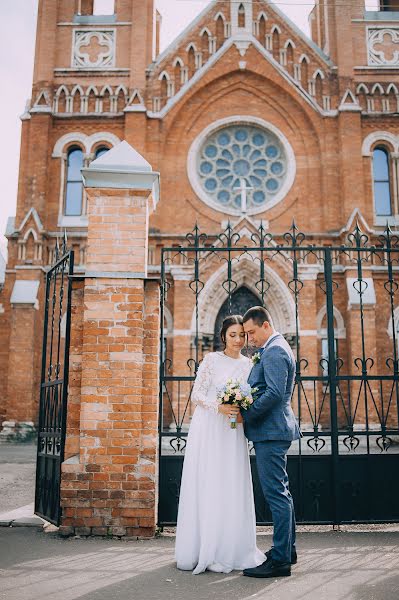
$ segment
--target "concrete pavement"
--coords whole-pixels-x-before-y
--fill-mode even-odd
[[[298,541],[299,563],[294,568],[291,578],[272,580],[260,580],[245,578],[238,571],[227,575],[207,573],[198,576],[176,570],[173,557],[174,538],[171,531],[154,540],[140,541],[124,541],[101,539],[62,539],[50,529],[17,527],[16,519],[33,515],[34,482],[36,451],[34,445],[13,444],[0,446],[0,517],[5,514],[14,527],[0,527],[0,600],[52,600],[56,594],[62,600],[183,600],[217,600],[395,600],[399,600],[399,526],[343,527],[341,532],[332,531],[332,527],[299,527]],[[271,544],[270,527],[259,530],[258,547],[267,550]]]
[[[298,535],[299,562],[293,569],[293,575],[289,578],[270,580],[249,579],[236,572],[227,575],[208,573],[196,576],[176,570],[173,557],[174,538],[171,534],[149,541],[124,541],[100,539],[62,539],[55,534],[32,528],[0,528],[0,597],[9,600],[42,600],[58,597],[64,600],[186,600],[190,597],[194,600],[250,600],[399,600],[399,531],[358,531],[336,532],[329,530],[317,533],[303,532]],[[269,548],[271,541],[270,535],[259,535],[258,544],[261,549]]]
[[[0,513],[7,513],[21,507],[31,504],[34,500],[36,457],[36,444],[2,444],[0,447]]]

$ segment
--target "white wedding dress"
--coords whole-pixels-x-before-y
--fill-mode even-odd
[[[177,524],[175,554],[177,568],[198,574],[206,570],[227,573],[257,566],[265,561],[265,555],[256,547],[256,522],[248,447],[242,424],[237,424],[237,429],[231,429],[230,422],[226,416],[218,413],[217,388],[225,384],[228,377],[246,382],[252,365],[250,360],[243,356],[237,359],[230,358],[222,352],[214,352],[206,355],[199,368],[193,388],[191,399],[196,405],[189,430],[183,468]]]

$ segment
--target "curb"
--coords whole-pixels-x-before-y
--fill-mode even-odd
[[[42,529],[45,528],[46,522],[39,517],[28,517],[26,518],[22,517],[17,519],[10,519],[0,520],[0,527],[34,527]]]

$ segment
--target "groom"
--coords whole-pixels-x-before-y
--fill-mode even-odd
[[[245,436],[254,443],[258,474],[264,496],[271,509],[274,527],[273,546],[266,554],[267,561],[257,567],[243,570],[245,576],[266,578],[270,577],[287,576],[291,574],[291,565],[297,562],[295,543],[295,517],[293,501],[289,489],[289,483],[286,468],[286,456],[292,442],[301,436],[291,405],[291,400],[295,376],[295,360],[290,347],[282,335],[274,330],[270,315],[264,307],[252,307],[244,314],[243,323],[249,342],[259,348],[258,355],[259,360],[255,363],[249,376],[248,383],[253,387],[258,388],[253,404],[243,412]]]

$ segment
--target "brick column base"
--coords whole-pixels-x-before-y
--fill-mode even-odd
[[[80,439],[80,454],[69,459],[63,464],[62,487],[62,522],[60,530],[63,535],[85,535],[150,537],[154,535],[156,524],[158,458],[157,454],[158,398],[159,293],[159,284],[155,281],[121,280],[87,280],[85,290],[86,311],[84,316],[83,339]]]

